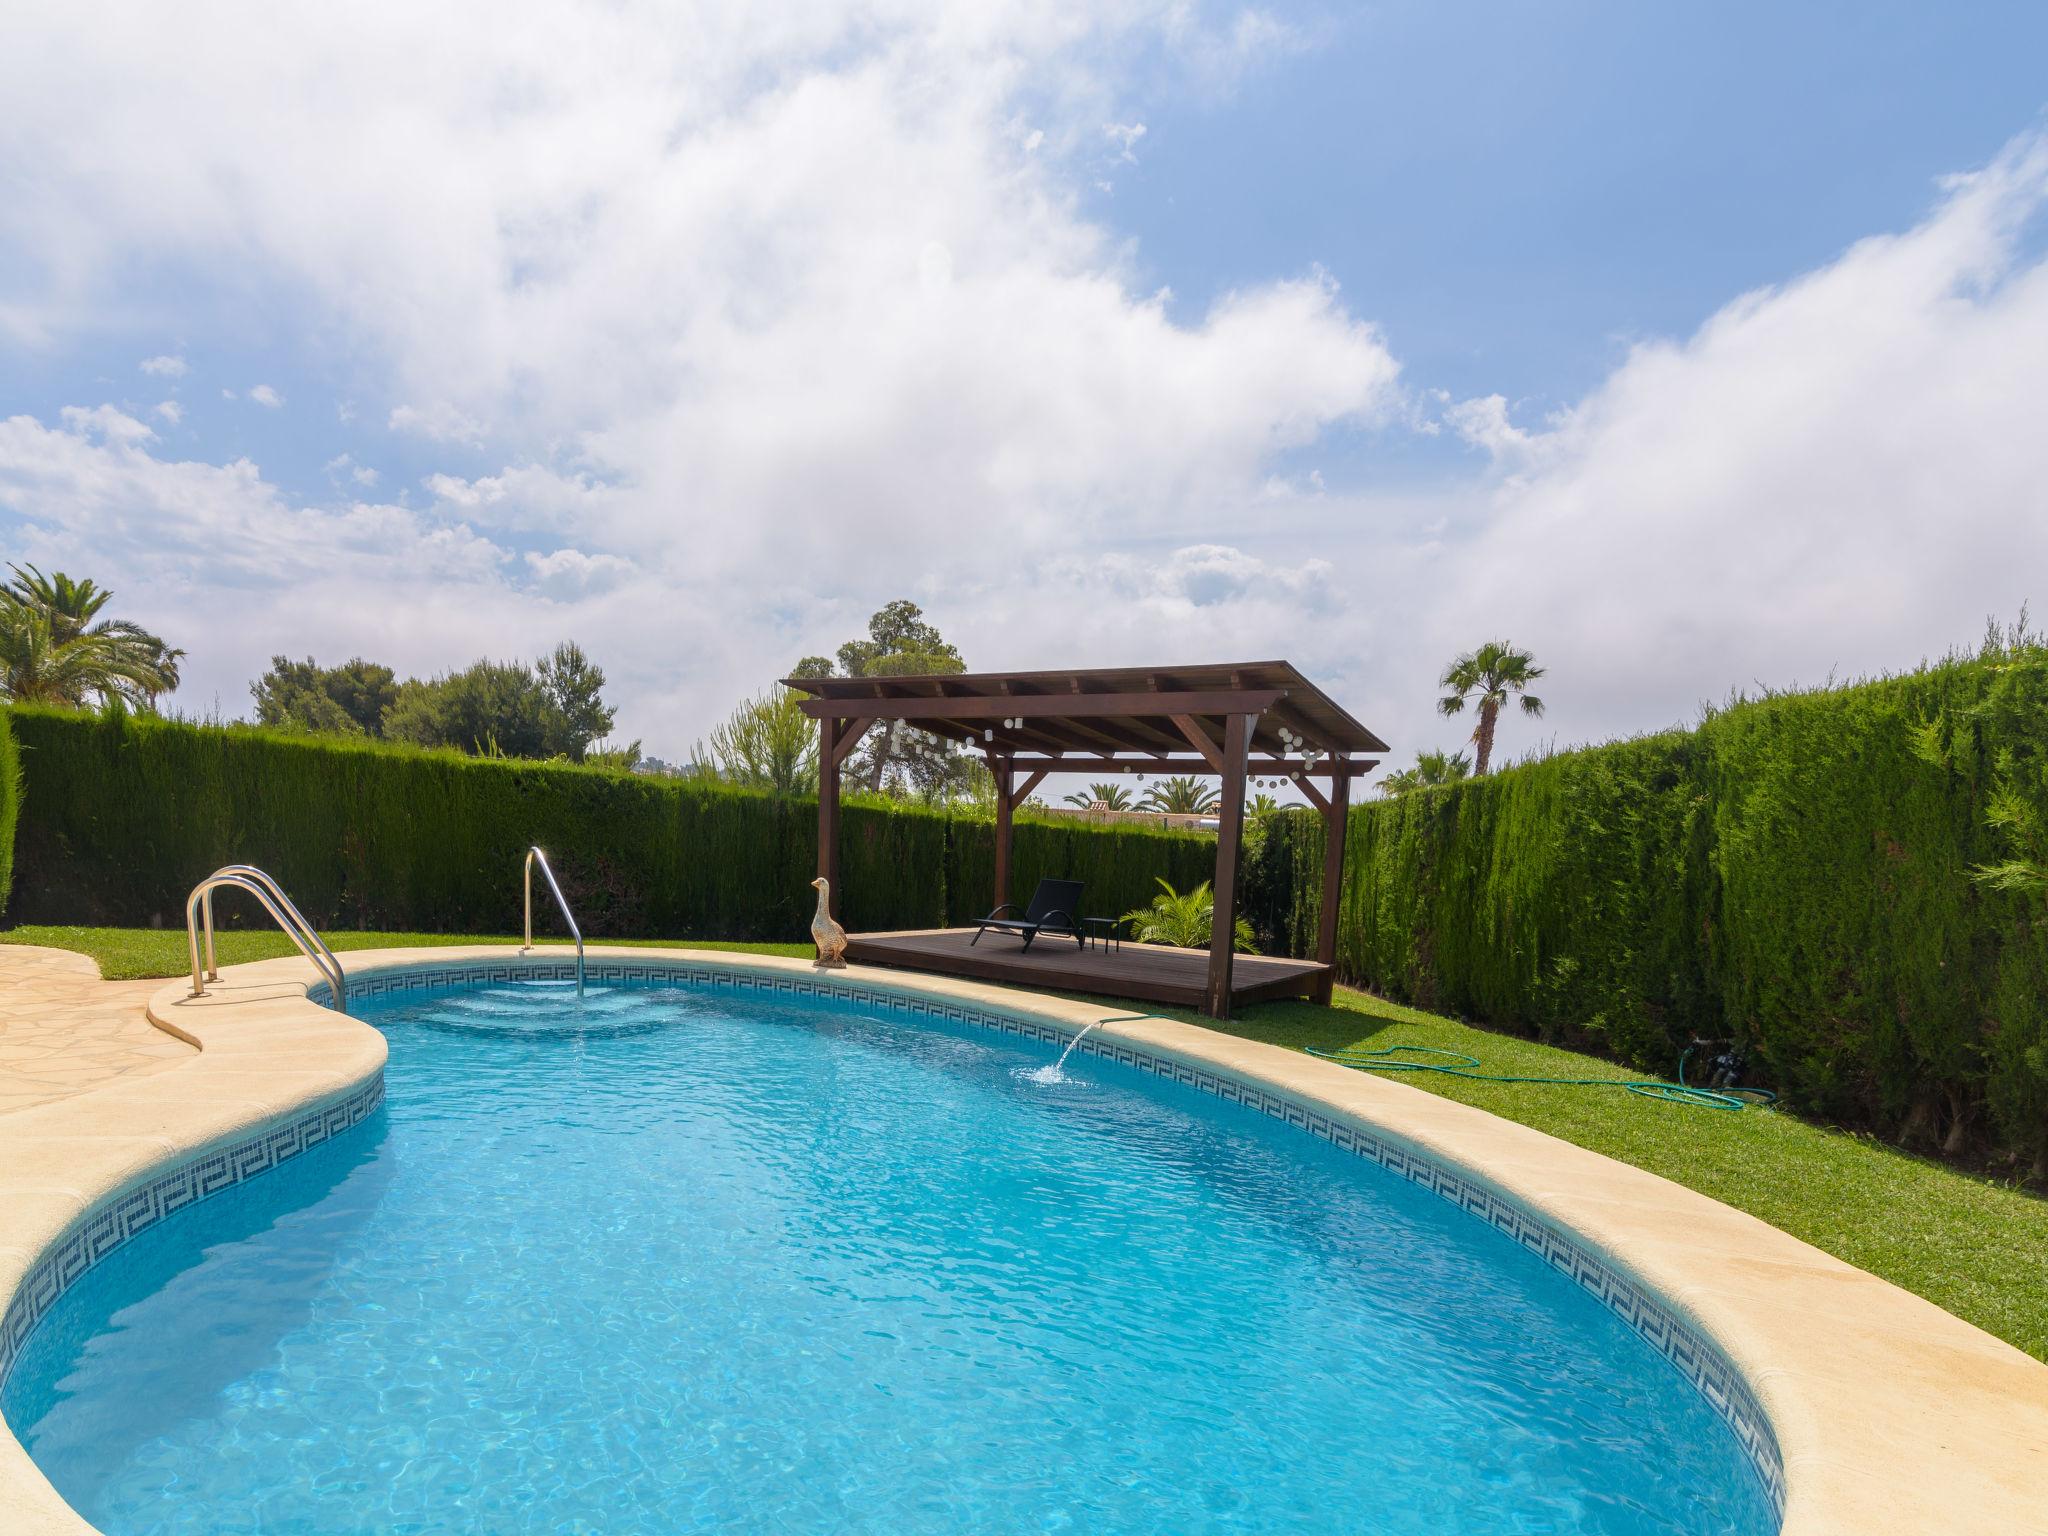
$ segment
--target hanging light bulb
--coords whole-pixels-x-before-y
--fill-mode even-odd
[[[985,742],[993,742],[994,738],[994,732],[993,728],[986,728],[984,734]]]

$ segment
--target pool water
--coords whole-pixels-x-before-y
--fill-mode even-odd
[[[1730,1432],[1692,1387],[1605,1307],[1506,1236],[1409,1182],[1261,1114],[1080,1051],[1057,1084],[1032,1079],[1056,1051],[1017,1037],[844,1006],[656,985],[591,990],[528,983],[359,1009],[390,1038],[386,1107],[347,1136],[162,1223],[88,1273],[30,1339],[0,1407],[59,1492],[110,1536],[150,1533],[1200,1532],[1764,1533],[1776,1527],[1765,1493]]]

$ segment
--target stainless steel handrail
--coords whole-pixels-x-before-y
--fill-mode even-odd
[[[537,846],[531,846],[527,853],[524,869],[524,943],[522,952],[533,949],[532,897],[531,877],[534,864],[538,862],[551,892],[575,942],[576,950],[576,980],[578,997],[583,996],[585,975],[584,940],[543,851]]]
[[[224,866],[195,886],[187,901],[188,948],[192,971],[192,997],[204,996],[205,981],[218,979],[213,932],[212,891],[224,887],[244,890],[252,895],[330,985],[332,1007],[346,1014],[346,980],[340,963],[271,876],[252,866]],[[202,971],[200,928],[203,914],[205,933],[205,967]]]
[[[238,864],[220,867],[213,876],[238,875],[261,884],[273,901],[319,951],[326,961],[326,966],[338,975],[342,969],[339,961],[275,879],[259,868],[249,865]],[[215,954],[214,927],[211,889],[205,893],[202,909],[204,920],[206,975],[208,980],[217,980],[219,974]]]

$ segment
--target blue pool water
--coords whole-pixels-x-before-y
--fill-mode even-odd
[[[1727,1428],[1685,1381],[1607,1309],[1511,1240],[1430,1193],[1269,1117],[1081,1052],[1057,1085],[1030,1080],[1050,1049],[1016,1037],[833,1006],[658,986],[591,991],[531,983],[369,1009],[391,1043],[386,1108],[345,1137],[161,1224],[87,1274],[31,1339],[0,1407],[57,1489],[105,1532],[279,1533],[1094,1532],[1762,1533],[1776,1524],[1760,1485]]]

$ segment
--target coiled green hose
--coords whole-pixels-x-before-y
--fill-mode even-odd
[[[1469,1080],[1495,1083],[1622,1088],[1638,1096],[1696,1107],[1737,1111],[1753,1103],[1763,1108],[1775,1103],[1777,1095],[1767,1090],[1751,1088],[1709,1090],[1684,1083],[1686,1053],[1681,1058],[1678,1084],[1652,1080],[1635,1081],[1610,1079],[1504,1075],[1479,1072],[1480,1060],[1462,1053],[1423,1046],[1398,1045],[1377,1050],[1304,1048],[1307,1054],[1365,1071],[1433,1073]],[[1417,1055],[1449,1058],[1455,1065],[1392,1058]]]

